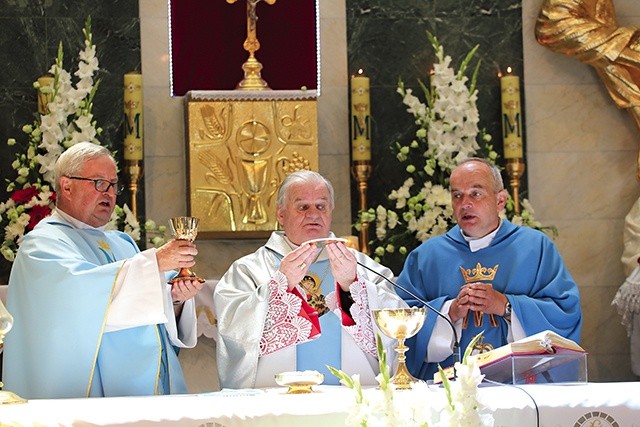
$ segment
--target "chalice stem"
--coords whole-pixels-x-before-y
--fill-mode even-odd
[[[408,349],[404,344],[405,338],[399,338],[398,343],[395,350],[398,354],[398,365],[395,373],[391,380],[397,389],[411,389],[411,383],[417,381],[409,372],[406,366],[406,358],[405,354]]]

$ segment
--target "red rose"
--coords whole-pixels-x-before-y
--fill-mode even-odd
[[[14,201],[19,204],[23,204],[28,202],[35,196],[40,192],[36,187],[32,187],[28,187],[24,189],[14,191],[10,197]]]
[[[36,205],[31,208],[28,213],[29,213],[30,219],[28,224],[26,227],[26,231],[31,231],[42,219],[46,217],[51,213],[51,209],[47,206]]]

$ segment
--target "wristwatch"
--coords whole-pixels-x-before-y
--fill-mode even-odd
[[[507,300],[506,305],[505,303],[505,308],[503,316],[506,320],[510,320],[512,312],[512,307],[511,303]]]

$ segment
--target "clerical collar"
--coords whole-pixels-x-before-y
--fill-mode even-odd
[[[67,222],[68,222],[76,228],[81,229],[95,229],[103,232],[106,226],[107,225],[99,227],[94,227],[85,223],[66,213],[59,208],[55,208],[52,216],[57,216]]]
[[[480,238],[475,238],[467,236],[464,232],[460,229],[462,237],[469,243],[469,247],[471,252],[475,252],[485,248],[489,246],[499,230],[502,224],[502,221],[500,221],[498,227],[492,232],[487,235]]]

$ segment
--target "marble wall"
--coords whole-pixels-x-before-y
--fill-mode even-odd
[[[534,26],[542,0],[523,1],[523,40],[526,80],[527,146],[530,197],[538,216],[546,222],[557,226],[560,233],[556,243],[581,291],[584,320],[581,343],[589,352],[589,379],[597,381],[638,380],[630,370],[629,343],[615,308],[610,305],[625,276],[622,263],[624,218],[640,194],[640,187],[635,177],[640,135],[629,114],[616,108],[593,69],[589,66],[540,46],[534,38]],[[635,0],[613,0],[620,25],[640,26],[640,4]]]

